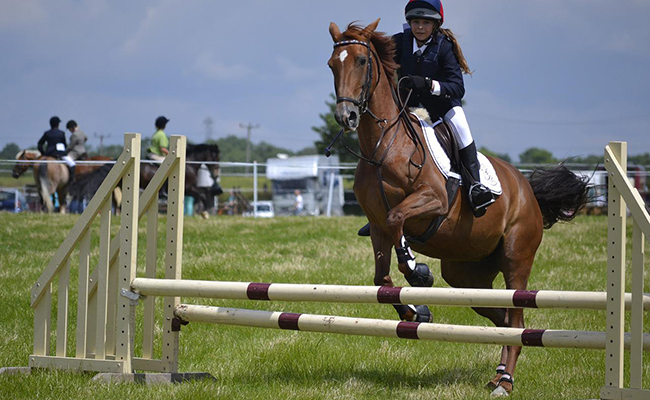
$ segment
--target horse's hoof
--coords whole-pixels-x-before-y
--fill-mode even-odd
[[[498,385],[491,394],[492,397],[502,397],[507,396],[512,392],[513,388],[512,380],[511,379],[501,378],[498,384]]]
[[[415,268],[408,277],[406,277],[407,282],[413,287],[432,287],[434,280],[434,278],[430,270],[426,264],[422,263],[417,263]]]
[[[502,386],[498,386],[491,394],[490,396],[493,397],[505,397],[509,396],[509,394],[507,390]]]
[[[203,219],[209,219],[209,213],[207,211],[203,211],[202,213],[201,211],[201,215]]]
[[[503,374],[498,374],[484,386],[486,387],[486,388],[492,391],[498,387],[500,379],[502,375]]]
[[[415,321],[418,322],[431,323],[433,319],[432,315],[428,306],[424,305],[417,305],[415,306],[416,314]]]

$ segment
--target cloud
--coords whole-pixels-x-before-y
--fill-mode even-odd
[[[214,53],[206,51],[201,53],[197,58],[193,66],[193,70],[201,74],[205,77],[215,80],[236,80],[246,78],[254,74],[254,70],[246,65],[238,64],[227,64],[218,59]]]

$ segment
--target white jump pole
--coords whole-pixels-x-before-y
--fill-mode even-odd
[[[186,322],[199,322],[252,327],[356,335],[452,342],[521,346],[531,346],[560,348],[605,349],[606,337],[605,332],[594,332],[487,327],[425,323],[303,314],[240,309],[181,304],[174,311],[175,316]],[[650,334],[643,334],[643,346],[645,351],[650,351]],[[625,347],[629,349],[631,337],[628,333],[625,337]]]
[[[606,310],[606,292],[568,291],[529,291],[517,290],[393,287],[328,285],[234,282],[137,278],[132,281],[131,289],[145,296],[209,298],[223,299],[325,302],[346,303],[428,304],[432,305],[512,308],[541,308]],[[650,295],[643,295],[643,310],[650,311]],[[631,294],[626,294],[625,299],[626,309],[631,309]]]

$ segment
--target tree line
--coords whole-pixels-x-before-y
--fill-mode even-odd
[[[335,97],[332,93],[329,101],[325,101],[327,112],[319,114],[320,124],[311,128],[319,137],[312,146],[296,151],[276,146],[263,141],[257,144],[251,143],[251,159],[263,164],[269,158],[277,157],[278,154],[284,154],[288,156],[324,154],[326,148],[341,130],[334,116],[336,105]],[[602,155],[590,155],[583,157],[572,157],[567,160],[559,160],[548,150],[536,147],[531,147],[518,155],[520,164],[553,164],[563,161],[573,164],[579,164],[596,165],[602,163]],[[207,142],[219,145],[221,161],[232,162],[243,162],[246,158],[247,139],[234,135],[228,136]],[[346,147],[354,151],[359,152],[358,138],[356,132],[350,132],[342,135],[332,148],[332,153],[338,155],[341,162],[357,163],[358,159],[348,151]],[[107,145],[102,147],[101,152],[98,146],[87,144],[86,148],[89,156],[101,155],[116,158],[121,154],[123,145]],[[14,159],[17,153],[22,150],[16,143],[7,143],[0,152],[0,159]],[[650,153],[646,153],[628,156],[628,163],[646,166],[650,166]],[[496,157],[511,163],[514,162],[508,154],[495,152],[485,147],[478,149],[485,155]],[[142,139],[142,156],[145,157],[146,151],[150,144],[150,138],[146,137]]]

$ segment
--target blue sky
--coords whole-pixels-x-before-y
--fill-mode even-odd
[[[391,34],[401,30],[405,1],[383,0],[276,1],[142,0],[0,0],[0,146],[12,141],[23,147],[33,145],[47,128],[50,116],[57,115],[64,121],[74,118],[96,146],[99,141],[93,134],[111,134],[105,143],[121,143],[123,132],[138,132],[150,137],[157,115],[169,117],[168,134],[183,134],[196,143],[206,139],[205,118],[212,118],[214,138],[232,134],[246,136],[239,123],[259,123],[261,127],[252,131],[252,142],[264,141],[294,150],[310,146],[317,138],[310,128],[321,123],[318,114],[327,111],[325,103],[333,89],[333,79],[325,63],[332,52],[328,26],[332,20],[342,27],[355,20],[366,24],[381,16],[380,30]],[[445,0],[445,25],[456,33],[474,75],[466,78],[466,112],[477,144],[514,157],[532,146],[546,148],[559,158],[574,155],[600,154],[609,140],[628,140],[631,155],[650,151],[650,1],[644,0],[491,0]]]

